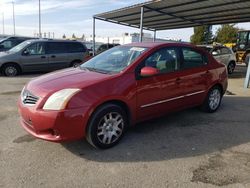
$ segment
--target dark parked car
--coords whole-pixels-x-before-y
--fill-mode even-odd
[[[2,73],[6,76],[15,76],[23,72],[46,71],[51,71],[64,68],[71,67],[71,66],[75,67],[79,65],[84,59],[86,55],[88,55],[86,46],[80,42],[74,41],[57,40],[45,39],[39,40],[29,40],[24,42],[20,44],[8,51],[0,53],[0,69]]]
[[[116,46],[121,45],[119,44],[110,44],[106,43],[108,44],[102,44],[97,48],[96,53],[98,54],[103,52],[107,50]]]
[[[210,54],[203,50],[191,45],[179,43],[133,43],[128,45],[118,46],[113,48],[94,57],[77,68],[71,68],[42,76],[32,80],[23,88],[18,104],[21,117],[21,123],[25,130],[35,137],[51,141],[57,142],[87,138],[88,142],[94,146],[100,148],[108,148],[113,146],[119,142],[124,134],[127,127],[143,121],[163,115],[172,112],[196,106],[200,106],[205,112],[214,112],[219,108],[223,95],[227,88],[227,71],[225,65],[216,61]]]
[[[1,51],[5,51],[9,50],[19,44],[27,40],[34,39],[30,37],[4,37],[6,38],[1,38],[0,41],[0,53]]]

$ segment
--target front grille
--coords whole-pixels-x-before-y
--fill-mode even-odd
[[[40,97],[38,97],[34,95],[30,92],[28,90],[24,90],[21,95],[21,97],[23,104],[28,105],[35,105],[37,102],[39,98]]]

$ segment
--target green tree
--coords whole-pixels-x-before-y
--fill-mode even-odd
[[[66,37],[65,33],[62,37],[64,40]]]
[[[74,39],[76,38],[76,37],[74,33],[72,35],[73,40]]]
[[[210,30],[209,26],[196,26],[198,27],[194,27],[194,33],[190,38],[191,43],[196,44],[202,44],[206,43],[207,40],[209,44],[210,43],[211,43],[213,39],[213,37],[211,29]]]
[[[221,26],[222,27],[218,29],[216,33],[216,42],[224,44],[225,43],[235,43],[237,39],[237,33],[239,29],[240,28],[235,27],[235,24],[225,24]]]

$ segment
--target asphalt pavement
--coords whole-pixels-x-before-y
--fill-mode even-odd
[[[139,124],[129,129],[122,141],[117,146],[107,150],[94,149],[84,140],[61,144],[48,142],[34,138],[25,132],[19,123],[19,117],[16,102],[24,84],[37,75],[24,75],[14,78],[0,77],[0,187],[9,188],[23,187],[27,188],[42,187],[99,187],[141,187],[145,188],[158,187],[215,187],[219,186],[232,187],[250,187],[250,89],[243,89],[244,77],[246,70],[245,66],[238,66],[236,72],[230,77],[228,90],[223,99],[221,107],[217,112],[212,114],[204,113],[195,108],[183,111]]]

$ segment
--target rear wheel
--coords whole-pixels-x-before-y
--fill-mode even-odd
[[[216,86],[212,87],[208,93],[207,97],[206,98],[201,107],[202,110],[206,112],[212,113],[216,111],[219,107],[221,103],[222,96],[222,92],[220,87],[219,86]]]
[[[114,104],[106,104],[97,109],[94,113],[89,122],[87,130],[87,134],[86,137],[88,142],[95,147],[103,149],[106,149],[112,147],[118,143],[121,139],[123,136],[127,126],[127,118],[126,114],[123,109],[119,106]]]
[[[80,61],[74,61],[71,63],[71,67],[76,67],[80,66],[82,62]]]
[[[231,61],[231,63],[230,61],[227,67],[228,73],[228,74],[232,74],[234,71],[236,65],[235,62]]]
[[[21,72],[19,67],[16,65],[12,63],[7,64],[3,65],[2,69],[2,73],[6,76],[9,77],[13,77],[19,74],[21,73],[19,72]]]

